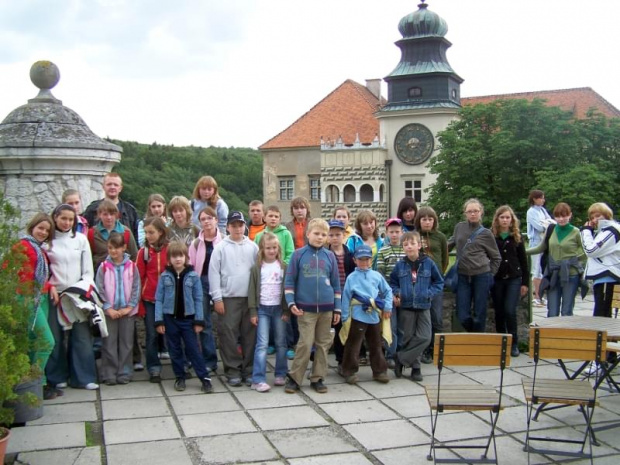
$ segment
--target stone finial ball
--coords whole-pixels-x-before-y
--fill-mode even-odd
[[[30,70],[30,78],[33,84],[40,89],[51,89],[59,82],[60,74],[58,67],[53,62],[43,60],[42,61],[38,61],[33,64]]]

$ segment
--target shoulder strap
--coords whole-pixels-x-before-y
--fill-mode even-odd
[[[130,230],[125,225],[124,230],[124,237],[125,243],[128,247],[129,246],[130,240]]]
[[[94,228],[89,228],[87,232],[87,238],[91,248],[94,252]]]
[[[477,235],[478,235],[484,231],[485,229],[482,225],[480,226],[474,231],[473,231],[465,245],[464,248],[468,245],[473,242]]]
[[[544,240],[547,246],[548,246],[550,238],[554,230],[556,225],[553,223],[551,223],[548,227],[545,233],[545,237]]]

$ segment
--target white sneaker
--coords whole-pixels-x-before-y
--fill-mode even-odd
[[[544,301],[540,299],[533,299],[532,304],[537,307],[546,307],[546,302],[542,302]]]
[[[258,392],[266,392],[270,390],[271,388],[272,387],[268,384],[263,382],[262,383],[258,383],[250,385],[252,386],[250,387]]]
[[[61,383],[58,383],[55,387],[58,389],[62,389],[67,388],[67,383],[65,382]]]
[[[99,389],[99,385],[95,383],[89,383],[83,387],[85,388],[83,389],[90,390],[95,390]]]
[[[163,352],[159,353],[159,358],[163,360],[167,360],[170,359],[170,356],[168,352]]]
[[[587,375],[594,375],[602,368],[595,362],[591,362],[588,367],[584,369],[583,373]]]
[[[133,366],[134,371],[143,371],[144,369],[144,365],[141,363],[135,363]]]

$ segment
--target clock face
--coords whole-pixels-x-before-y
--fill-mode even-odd
[[[396,154],[401,161],[405,163],[414,165],[423,163],[429,158],[433,151],[434,145],[434,137],[431,131],[424,125],[416,123],[412,123],[401,128],[398,132],[395,139],[394,146]]]

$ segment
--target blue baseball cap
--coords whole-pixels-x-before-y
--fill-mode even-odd
[[[334,219],[330,219],[328,223],[330,229],[333,228],[338,228],[344,230],[345,230],[345,226],[343,222],[339,220]]]
[[[356,249],[354,255],[355,259],[366,258],[372,258],[372,250],[369,246],[365,245],[362,245]]]

